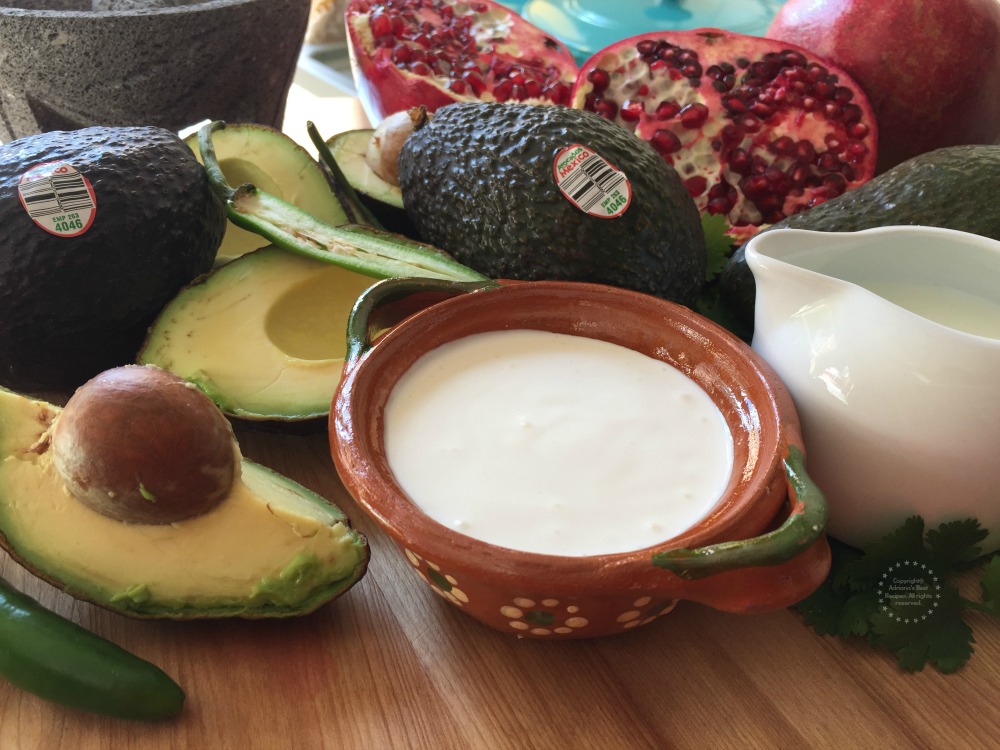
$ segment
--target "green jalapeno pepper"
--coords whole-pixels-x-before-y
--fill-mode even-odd
[[[155,720],[168,718],[180,713],[185,697],[183,690],[166,674],[156,666],[124,650],[113,643],[42,607],[37,601],[15,590],[0,578],[0,677],[25,690],[49,701],[93,712],[129,719]]]

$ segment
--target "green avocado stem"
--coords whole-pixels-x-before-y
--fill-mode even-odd
[[[224,122],[217,121],[205,124],[198,132],[199,147],[206,172],[213,189],[225,204],[229,218],[235,224],[259,235],[281,248],[343,267],[351,271],[376,278],[421,277],[460,281],[485,281],[487,277],[459,263],[440,249],[404,236],[368,226],[357,225],[331,226],[299,208],[249,183],[234,188],[227,182],[217,158],[211,136],[214,131],[226,127]]]

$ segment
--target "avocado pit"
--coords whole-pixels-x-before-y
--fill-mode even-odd
[[[112,519],[135,524],[167,524],[200,515],[216,507],[230,492],[237,470],[237,449],[231,426],[213,402],[192,384],[158,367],[129,365],[105,371],[78,388],[55,421],[50,435],[53,465],[73,496],[95,511]]]

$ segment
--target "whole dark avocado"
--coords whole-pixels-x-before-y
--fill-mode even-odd
[[[0,385],[25,392],[68,391],[101,371],[133,360],[155,315],[183,286],[211,268],[226,225],[225,208],[213,192],[203,168],[176,133],[157,127],[93,127],[72,131],[55,131],[21,138],[0,147]]]
[[[849,232],[890,225],[926,225],[958,230],[1000,240],[1000,204],[997,200],[997,192],[1000,187],[1000,145],[966,145],[942,148],[913,157],[858,187],[828,201],[778,222],[767,229],[791,228],[830,232]],[[734,252],[719,278],[719,292],[724,303],[742,323],[752,327],[754,320],[755,286],[753,274],[745,262],[745,244]]]
[[[696,205],[674,170],[653,149],[620,126],[591,113],[562,106],[463,102],[437,109],[430,121],[407,138],[399,157],[399,178],[406,210],[422,239],[444,250],[460,262],[492,278],[581,281],[608,284],[654,295],[693,306],[704,283],[707,259],[704,235]],[[581,157],[590,160],[586,167],[580,165]],[[596,156],[587,157],[579,146]]]

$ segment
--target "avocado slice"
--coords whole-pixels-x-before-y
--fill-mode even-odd
[[[326,141],[332,156],[339,166],[346,180],[353,188],[362,202],[385,229],[412,237],[417,237],[416,229],[406,212],[400,187],[385,180],[373,171],[365,157],[375,129],[359,129],[344,132],[333,136]]]
[[[324,222],[335,226],[348,223],[350,218],[332,189],[319,163],[289,136],[268,126],[250,123],[226,124],[214,133],[214,143],[218,162],[227,180],[236,185],[252,183],[271,194],[299,207]],[[246,253],[269,244],[263,237],[229,222],[221,245],[216,254],[216,265],[225,264]],[[184,140],[201,162],[197,131]]]
[[[61,408],[0,388],[0,545],[31,571],[75,597],[132,617],[151,618],[284,617],[308,613],[344,593],[364,575],[369,557],[367,540],[340,510],[295,482],[242,457],[241,470],[228,496],[211,511],[188,520],[160,525],[122,523],[93,511],[70,494],[53,465],[47,434]]]
[[[344,364],[346,321],[357,298],[374,280],[341,267],[271,246],[251,252],[217,269],[185,288],[167,305],[150,328],[149,335],[138,356],[138,363],[156,365],[198,385],[229,416],[253,420],[304,421],[326,416]]]
[[[916,156],[892,168],[861,186],[800,213],[790,216],[765,230],[791,228],[832,232],[850,232],[889,225],[926,225],[958,230],[1000,240],[1000,207],[995,198],[1000,179],[1000,145],[963,145],[939,149]],[[755,281],[745,259],[745,246],[741,246],[733,254],[720,275],[718,286],[722,300],[744,325],[752,329],[755,303]]]

